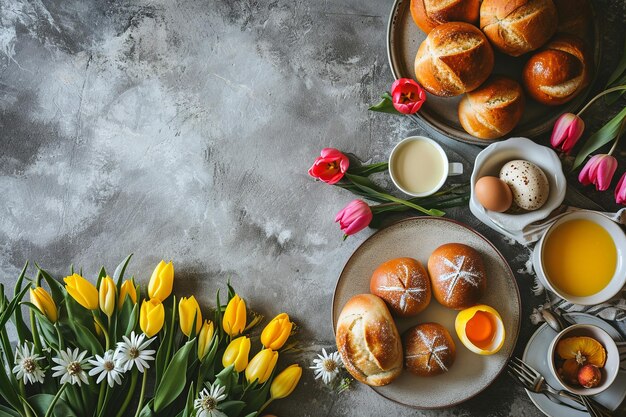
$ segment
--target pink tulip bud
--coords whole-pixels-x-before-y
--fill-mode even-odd
[[[335,219],[335,222],[339,222],[341,230],[344,232],[344,240],[347,236],[355,234],[369,225],[373,217],[370,207],[363,200],[356,199],[351,202],[343,209],[338,213]]]
[[[620,179],[615,190],[615,200],[617,204],[622,204],[623,206],[626,202],[626,173],[624,173]]]
[[[329,184],[334,184],[342,179],[349,166],[349,161],[348,157],[335,148],[324,148],[321,152],[321,156],[316,159],[313,165],[308,171],[309,175],[313,177]]]
[[[406,78],[402,78],[395,81],[392,85],[391,90],[392,102],[395,109],[399,112],[405,114],[414,114],[419,110],[426,99],[426,93],[418,83],[411,79]]]
[[[583,134],[585,125],[583,120],[577,115],[570,113],[565,113],[559,117],[555,123],[550,141],[553,148],[557,149],[560,148],[564,152],[568,154],[572,149]]]
[[[578,177],[579,182],[585,185],[594,184],[599,191],[604,191],[608,189],[618,165],[617,161],[613,156],[605,154],[599,154],[591,157],[590,159],[581,171]]]

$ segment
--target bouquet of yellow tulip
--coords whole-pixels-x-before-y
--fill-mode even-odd
[[[180,298],[178,302],[173,294],[174,264],[161,261],[152,274],[145,296],[132,277],[125,279],[130,255],[117,268],[111,278],[102,267],[95,286],[73,270],[61,283],[38,266],[35,279],[26,278],[26,265],[17,280],[11,300],[0,284],[0,358],[4,372],[0,372],[0,417],[81,417],[85,416],[186,417],[254,417],[273,401],[290,395],[297,385],[302,373],[301,367],[294,363],[278,373],[278,360],[290,346],[285,345],[293,330],[293,324],[286,313],[278,314],[262,331],[259,342],[249,332],[262,321],[262,317],[249,311],[244,301],[228,283],[228,303],[222,306],[219,295],[211,320],[203,319],[202,310],[194,296]],[[8,328],[10,322],[14,325],[18,340],[16,349],[11,345]],[[30,325],[26,325],[21,306],[29,307]],[[249,360],[253,344],[259,346],[258,352]],[[31,301],[22,301],[28,291]]]

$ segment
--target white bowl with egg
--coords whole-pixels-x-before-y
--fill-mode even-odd
[[[471,187],[470,208],[472,212],[478,219],[491,226],[486,218],[497,227],[512,232],[523,230],[527,225],[546,218],[561,205],[564,199],[566,190],[566,179],[563,173],[561,163],[557,155],[552,149],[538,144],[529,139],[518,137],[499,142],[493,143],[478,154],[471,177]],[[499,177],[502,167],[510,161],[522,160],[530,162],[540,168],[547,179],[549,188],[546,202],[539,208],[531,211],[509,212],[496,212],[485,209],[478,200],[475,191],[476,182],[481,178],[487,176]]]

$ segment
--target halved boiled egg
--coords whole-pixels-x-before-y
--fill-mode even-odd
[[[475,353],[482,355],[492,355],[499,351],[503,345],[505,338],[505,329],[501,317],[497,311],[488,305],[477,305],[458,312],[455,322],[455,329],[458,336],[462,343],[470,350]]]

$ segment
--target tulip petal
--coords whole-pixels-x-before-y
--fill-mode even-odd
[[[626,203],[626,173],[624,173],[620,179],[615,190],[615,199],[617,204],[622,204]]]

